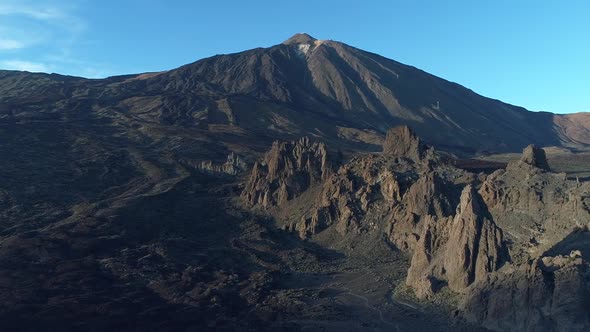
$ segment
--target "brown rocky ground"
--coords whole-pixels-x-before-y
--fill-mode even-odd
[[[479,326],[497,330],[528,329],[580,330],[588,327],[584,309],[587,302],[588,208],[587,115],[563,116],[533,112],[481,96],[465,88],[394,61],[333,41],[318,41],[302,34],[280,45],[206,59],[171,71],[94,80],[66,76],[0,71],[0,316],[2,330],[36,331],[329,330],[474,330]],[[531,142],[556,147],[546,150],[550,172],[537,154],[507,158],[490,153],[519,151]],[[404,127],[387,132],[390,127],[410,123],[418,135]],[[519,307],[504,305],[511,298]]]

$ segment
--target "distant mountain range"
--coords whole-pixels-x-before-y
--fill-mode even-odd
[[[306,135],[319,138],[343,149],[374,149],[379,146],[386,130],[395,125],[406,124],[413,128],[426,142],[444,150],[466,154],[487,151],[495,152],[516,151],[531,143],[543,146],[577,146],[590,144],[590,114],[584,113],[565,115],[531,111],[482,96],[460,85],[442,79],[418,69],[335,41],[317,40],[306,34],[297,34],[280,44],[267,48],[259,48],[234,54],[212,56],[170,71],[123,76],[94,80],[64,76],[7,71],[0,71],[0,121],[15,121],[114,122],[131,126],[160,126],[190,131],[224,150],[255,149],[259,144],[276,138],[291,139]]]

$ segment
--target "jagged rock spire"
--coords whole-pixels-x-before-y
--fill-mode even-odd
[[[529,165],[545,170],[549,171],[550,169],[547,161],[546,156],[544,149],[540,148],[535,145],[531,144],[524,149],[520,161]]]
[[[385,141],[383,145],[383,153],[391,156],[408,158],[417,161],[423,158],[427,150],[427,148],[416,135],[408,126],[399,126],[389,129],[387,132]]]

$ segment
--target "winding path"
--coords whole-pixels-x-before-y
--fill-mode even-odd
[[[388,321],[384,318],[382,310],[378,308],[374,307],[369,304],[369,299],[365,296],[354,293],[349,289],[349,288],[345,287],[344,288],[348,290],[348,294],[354,297],[361,299],[365,302],[365,307],[369,309],[378,313],[379,315],[380,320],[385,324],[396,328],[397,331],[401,331],[398,325]]]
[[[387,320],[385,317],[383,310],[371,305],[369,299],[365,295],[356,293],[352,291],[350,287],[346,286],[354,283],[360,279],[366,278],[366,275],[361,275],[361,276],[350,281],[336,281],[337,276],[336,274],[331,277],[332,281],[324,286],[320,288],[320,291],[324,291],[328,289],[341,289],[347,291],[343,295],[348,295],[355,298],[363,301],[364,307],[372,311],[377,313],[381,322],[386,325],[395,328],[396,331],[402,331],[398,324]],[[395,304],[402,307],[417,311],[421,311],[419,307],[411,303],[399,300],[392,296],[388,298]],[[312,308],[316,306],[323,305],[321,304],[315,304]]]
[[[353,292],[348,286],[342,285],[342,288],[346,290],[347,294],[359,299],[363,300],[365,307],[370,310],[378,313],[380,321],[386,325],[394,327],[397,331],[401,331],[401,330],[398,324],[389,321],[385,319],[384,314],[382,310],[376,307],[370,305],[370,301],[366,296],[359,294]],[[391,300],[398,305],[413,309],[414,310],[420,310],[415,306],[405,302],[400,301],[391,297]],[[348,284],[352,284],[358,280],[365,277],[364,275],[360,276],[360,277],[348,282]],[[333,282],[329,284],[324,288],[328,288],[335,284],[337,284]],[[333,275],[333,280],[335,277]]]

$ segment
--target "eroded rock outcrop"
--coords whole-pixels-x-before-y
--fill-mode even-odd
[[[236,175],[246,170],[247,166],[246,162],[236,153],[232,152],[227,156],[227,160],[222,164],[216,164],[211,161],[204,161],[200,163],[197,167],[200,171],[208,173],[217,174],[223,174]]]
[[[520,162],[541,169],[548,171],[550,170],[544,149],[538,147],[534,145],[528,145],[524,150]]]
[[[474,282],[484,279],[491,272],[497,270],[507,258],[505,253],[502,232],[489,218],[476,192],[472,186],[468,184],[462,192],[460,203],[454,217],[442,218],[429,217],[425,223],[422,233],[414,252],[406,283],[415,289],[417,297],[426,297],[432,295],[441,285],[448,284],[449,288],[458,292],[463,292],[465,288]]]
[[[572,228],[590,224],[590,183],[581,184],[567,179],[565,175],[551,172],[543,150],[533,146],[525,148],[522,158],[491,174],[475,174],[455,167],[426,146],[405,126],[388,131],[383,153],[355,157],[335,171],[330,170],[325,147],[304,142],[288,145],[274,144],[272,150],[254,168],[243,195],[250,204],[265,206],[280,205],[284,213],[275,214],[284,228],[306,238],[316,235],[338,245],[345,242],[352,243],[360,236],[382,239],[412,256],[406,282],[419,298],[436,297],[439,290],[446,287],[457,294],[462,303],[458,315],[493,330],[534,329],[540,326],[568,326],[575,330],[589,324],[581,310],[590,300],[587,295],[588,265],[578,254],[566,257],[561,251],[586,246],[590,240],[576,237],[564,242]],[[569,245],[554,246],[560,241]]]
[[[521,159],[510,163],[506,170],[496,171],[485,179],[479,191],[495,222],[502,229],[510,245],[511,263],[484,279],[477,281],[467,290],[461,310],[466,319],[490,329],[502,331],[539,330],[564,331],[587,331],[590,321],[585,309],[590,301],[588,263],[581,256],[580,250],[587,250],[590,236],[587,231],[578,231],[586,228],[590,222],[590,184],[567,180],[565,174],[551,173],[542,149],[529,146],[525,150]]]
[[[343,166],[325,182],[313,208],[297,222],[288,228],[297,230],[301,237],[313,235],[331,225],[336,223],[338,231],[343,234],[363,228],[362,222],[366,215],[374,208],[373,203],[382,202],[377,208],[386,210],[400,201],[402,193],[400,185],[394,171],[388,168],[385,159],[375,156],[371,156],[357,159]]]
[[[509,163],[506,170],[499,170],[486,177],[481,186],[479,192],[495,221],[506,233],[510,241],[514,243],[512,251],[513,256],[525,260],[529,255],[538,256],[550,246],[566,236],[573,227],[588,225],[590,221],[590,183],[581,184],[567,179],[565,174],[559,174],[550,172],[542,149],[529,146],[525,150],[520,160]]]
[[[517,266],[509,265],[497,272],[490,275],[488,280],[484,280],[470,289],[465,301],[461,306],[464,318],[491,330],[500,331],[587,331],[590,324],[590,317],[587,312],[587,308],[590,301],[590,271],[588,262],[582,257],[579,251],[573,251],[570,255],[545,256]]]
[[[431,171],[420,175],[409,186],[402,199],[400,204],[394,206],[389,221],[390,228],[387,231],[389,240],[399,248],[405,251],[412,252],[417,242],[420,238],[420,234],[429,222],[436,220],[441,220],[452,215],[457,203],[458,196],[454,193],[454,185],[443,179],[442,175]]]
[[[314,184],[319,184],[331,174],[332,168],[325,145],[321,143],[314,142],[305,137],[297,141],[289,142],[274,142],[271,149],[260,162],[256,162],[243,192],[242,196],[249,205],[259,205],[266,208],[283,204],[304,192]]]
[[[404,249],[412,248],[417,238],[415,230],[421,226],[421,218],[429,213],[437,215],[448,215],[453,208],[444,194],[443,181],[431,171],[432,165],[436,164],[434,151],[423,144],[410,128],[405,125],[388,130],[381,155],[371,155],[355,158],[343,166],[324,183],[322,190],[311,210],[298,221],[287,228],[297,230],[301,237],[313,235],[331,225],[335,225],[340,234],[344,235],[349,233],[378,228],[382,219],[389,220],[388,233],[392,242]],[[424,171],[426,175],[420,176]]]
[[[428,147],[422,143],[419,137],[407,126],[400,126],[389,129],[387,132],[383,147],[383,153],[390,156],[410,159],[416,161],[423,159],[428,151]]]
[[[474,188],[470,185],[464,189],[456,215],[450,227],[449,243],[445,255],[445,265],[450,289],[459,291],[475,281],[482,280],[490,272],[497,270],[506,259],[504,252],[502,231],[494,224]]]

